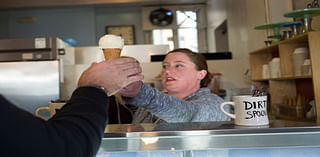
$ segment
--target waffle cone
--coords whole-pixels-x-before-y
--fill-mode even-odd
[[[121,50],[120,48],[104,48],[106,49],[102,49],[104,54],[105,60],[109,60],[115,58],[120,58]],[[124,105],[124,100],[123,102],[121,94],[117,93],[117,91],[114,92],[116,93],[108,93],[108,95],[115,95],[116,101],[121,104]]]
[[[106,61],[107,60],[115,58],[120,58],[121,50],[120,48],[106,48],[104,49],[103,50],[104,55]]]

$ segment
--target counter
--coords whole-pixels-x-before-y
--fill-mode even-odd
[[[300,148],[316,149],[316,151],[320,153],[320,128],[316,123],[306,122],[300,122],[281,120],[270,120],[269,126],[251,127],[236,126],[231,122],[212,122],[190,123],[164,123],[156,125],[152,124],[131,125],[108,125],[105,131],[106,132],[101,145],[99,152],[141,152],[145,151],[149,152],[156,151],[182,151],[185,157],[186,151],[197,150],[237,150],[242,149],[261,150],[265,150],[277,148],[293,148],[293,150]]]

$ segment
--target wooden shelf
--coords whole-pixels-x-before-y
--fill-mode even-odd
[[[316,105],[320,103],[320,59],[320,32],[308,32],[289,39],[284,40],[263,48],[254,51],[249,53],[250,61],[250,65],[251,79],[254,84],[266,84],[269,86],[269,90],[271,110],[278,104],[282,104],[285,98],[288,97],[294,98],[300,95],[307,97],[308,101],[315,100],[316,107],[316,111],[317,115],[320,115],[320,105]],[[294,76],[294,72],[293,63],[292,59],[294,50],[300,47],[308,47],[311,63],[312,75]],[[262,68],[264,64],[268,64],[274,57],[280,57],[280,69],[282,77],[276,78],[270,78],[266,79],[262,78]],[[294,117],[290,117],[283,115],[276,115],[276,117],[287,119],[294,119]],[[317,121],[320,121],[320,116],[317,116]],[[310,120],[306,119],[299,119],[302,120]]]
[[[274,50],[275,51],[277,50],[279,45],[282,44],[290,44],[297,43],[295,44],[300,43],[306,43],[308,42],[307,33],[303,34],[296,36],[292,38],[287,39],[271,45],[269,46],[264,47],[260,49],[254,51],[249,54],[264,53],[266,53],[270,52]]]
[[[317,120],[314,118],[309,118],[311,119],[307,118],[298,118],[294,116],[290,116],[277,114],[270,113],[269,112],[268,117],[269,115],[277,119],[283,119],[288,120],[301,121],[310,122],[314,122]]]
[[[261,79],[253,79],[253,81],[262,81],[277,80],[288,80],[303,79],[312,79],[312,75],[307,75],[305,76],[291,76],[287,77],[275,78]]]

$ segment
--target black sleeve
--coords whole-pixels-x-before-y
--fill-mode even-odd
[[[85,156],[83,157],[95,156],[99,148],[106,124],[107,118],[108,97],[103,91],[94,87],[82,87],[75,90],[69,102],[54,116],[47,121],[40,119],[25,111],[20,109],[13,105],[1,96],[0,97],[0,123],[1,127],[0,132],[0,156],[25,156],[41,157],[45,156],[48,157],[52,156],[67,157]]]

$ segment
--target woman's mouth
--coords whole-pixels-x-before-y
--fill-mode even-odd
[[[168,82],[173,81],[177,80],[171,77],[168,77],[166,80]]]

